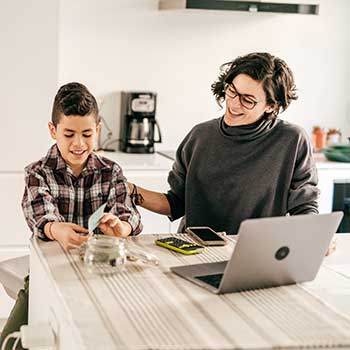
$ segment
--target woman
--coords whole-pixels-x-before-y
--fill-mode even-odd
[[[150,191],[130,184],[132,195],[136,203],[154,212],[166,215],[172,220],[183,217],[178,232],[183,232],[184,228],[190,226],[209,226],[216,231],[225,231],[229,234],[236,234],[240,224],[244,219],[262,217],[318,213],[318,203],[317,175],[312,153],[312,149],[305,131],[301,128],[278,118],[279,113],[283,112],[293,100],[297,100],[293,74],[284,61],[267,53],[250,53],[222,66],[222,72],[212,86],[213,93],[218,103],[226,102],[225,116],[196,125],[181,143],[176,153],[176,160],[168,178],[170,189],[166,194]]]

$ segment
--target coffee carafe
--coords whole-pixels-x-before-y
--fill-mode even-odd
[[[120,150],[129,153],[154,153],[154,143],[161,142],[161,134],[159,126],[155,118],[156,108],[156,93],[148,92],[122,92],[121,99],[121,117],[120,140]],[[157,131],[157,138],[155,134]]]

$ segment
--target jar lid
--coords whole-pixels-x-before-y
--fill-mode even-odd
[[[125,245],[125,240],[117,237],[101,235],[94,235],[87,241],[87,245],[89,248],[104,249],[108,250],[109,249],[114,249],[117,247],[124,247]]]

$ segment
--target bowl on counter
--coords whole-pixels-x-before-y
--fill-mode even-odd
[[[331,146],[327,148],[322,151],[328,160],[332,161],[341,162],[350,162],[350,145],[344,145],[346,144],[342,145],[337,145]]]
[[[350,151],[350,144],[341,144],[337,145],[334,145],[327,148],[328,149],[332,151],[340,151],[344,153],[349,153]]]

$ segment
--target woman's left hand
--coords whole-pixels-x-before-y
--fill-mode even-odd
[[[326,253],[325,256],[329,256],[330,254],[334,253],[334,252],[336,249],[336,237],[334,236]]]
[[[131,225],[128,222],[122,221],[116,216],[110,213],[105,213],[100,222],[99,226],[98,226],[105,235],[121,237],[127,237],[132,231]]]

